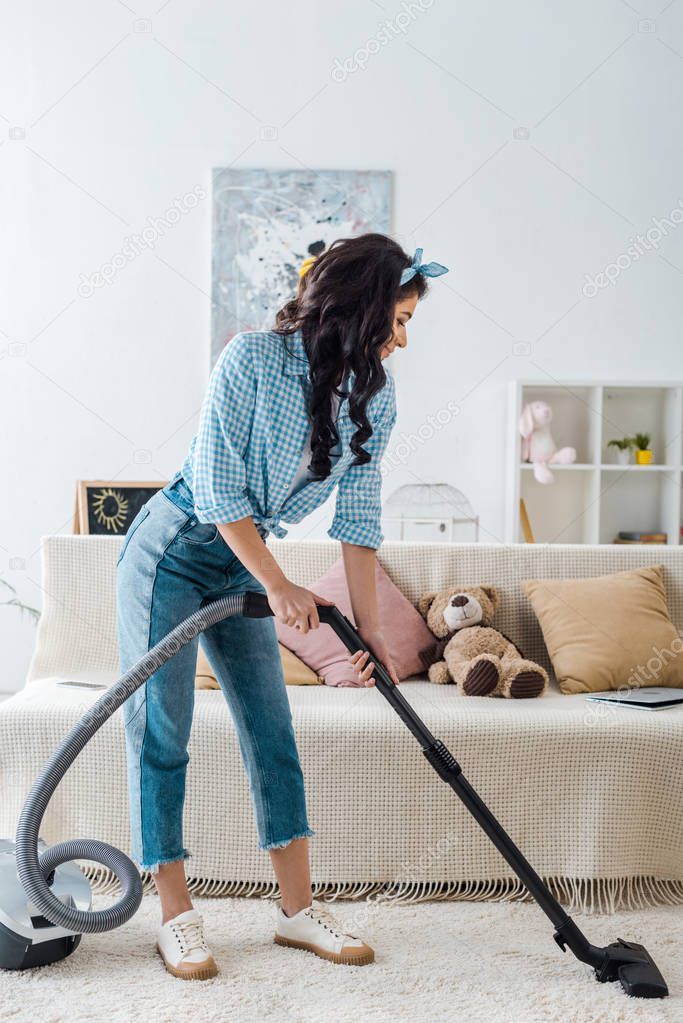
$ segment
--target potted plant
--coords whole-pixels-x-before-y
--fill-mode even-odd
[[[636,433],[633,439],[633,443],[636,449],[636,462],[640,465],[647,465],[652,463],[652,452],[650,449],[650,435],[646,433]]]
[[[630,463],[630,452],[633,446],[633,438],[625,437],[620,439],[613,439],[608,442],[607,447],[616,449],[616,463],[620,465],[626,465]]]

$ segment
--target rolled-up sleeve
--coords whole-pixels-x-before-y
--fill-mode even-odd
[[[332,538],[345,542],[379,549],[384,538],[381,527],[382,502],[381,498],[382,484],[382,461],[397,416],[394,379],[387,371],[387,382],[380,393],[384,399],[370,438],[361,446],[371,454],[371,460],[363,465],[350,465],[339,480],[334,517],[327,534]]]
[[[247,474],[245,456],[253,421],[256,393],[256,378],[251,347],[248,338],[237,334],[225,347],[212,371],[205,399],[202,406],[193,458],[193,487],[196,515],[200,522],[232,522],[253,514],[254,510],[247,494]]]

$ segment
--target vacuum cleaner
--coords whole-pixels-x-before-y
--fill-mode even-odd
[[[109,931],[127,922],[139,908],[143,895],[140,873],[129,857],[111,845],[86,839],[66,841],[47,848],[38,835],[48,802],[68,768],[100,727],[162,664],[205,629],[230,616],[265,617],[274,614],[264,594],[249,590],[209,602],[179,624],[108,690],[71,730],[53,754],[28,795],[19,818],[15,842],[0,841],[0,968],[18,970],[53,963],[67,957],[77,948],[83,934]],[[410,730],[436,773],[459,797],[555,927],[553,938],[563,953],[568,949],[582,962],[591,966],[598,982],[619,981],[627,995],[643,998],[660,998],[669,995],[666,982],[647,950],[640,944],[620,938],[605,947],[593,946],[559,903],[464,776],[460,766],[446,746],[428,730],[371,649],[361,639],[353,624],[333,605],[317,605],[319,620],[331,627],[349,651],[367,650],[374,662],[375,686]],[[107,908],[92,911],[90,886],[73,860],[95,861],[114,871],[122,890],[119,900]]]

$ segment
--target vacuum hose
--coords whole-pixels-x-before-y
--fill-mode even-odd
[[[142,900],[142,882],[137,867],[123,852],[106,843],[86,839],[61,842],[39,854],[37,846],[42,820],[49,801],[66,772],[86,744],[123,703],[181,648],[203,631],[220,621],[231,616],[264,617],[272,613],[263,594],[251,592],[227,595],[204,606],[183,621],[150,650],[105,693],[70,731],[49,760],[29,793],[20,815],[16,836],[17,875],[30,902],[51,922],[75,933],[99,933],[121,926],[135,914]],[[65,904],[49,889],[48,878],[58,865],[76,859],[95,861],[111,869],[122,886],[122,897],[112,906],[96,911],[84,911]]]

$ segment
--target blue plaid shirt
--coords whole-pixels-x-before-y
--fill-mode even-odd
[[[342,455],[332,464],[332,472],[324,481],[309,480],[299,491],[286,496],[297,469],[310,426],[306,409],[306,392],[310,382],[310,369],[300,331],[284,338],[272,331],[239,332],[226,346],[214,366],[200,415],[199,426],[181,471],[194,496],[195,511],[200,522],[232,522],[248,516],[279,538],[288,535],[279,520],[296,523],[325,502],[338,484],[335,511],[328,535],[333,539],[378,549],[384,538],[381,528],[381,461],[396,419],[395,384],[388,370],[386,384],[367,404],[367,414],[374,433],[362,446],[371,454],[371,461],[361,466],[349,464],[355,459],[349,443],[356,428],[348,413],[348,398],[340,401],[337,424]],[[353,386],[353,372],[347,378],[348,390]]]

